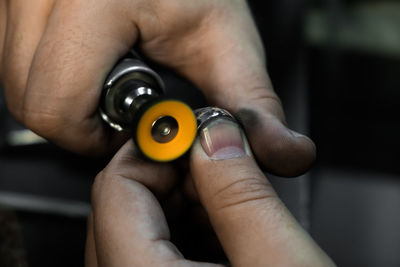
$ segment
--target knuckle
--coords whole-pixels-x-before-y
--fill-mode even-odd
[[[6,101],[8,109],[13,116],[19,121],[23,122],[23,117],[24,109],[23,111],[25,93],[27,89],[28,72],[29,66],[21,66],[15,58],[9,55],[4,59],[3,64],[3,68],[1,71],[1,83],[3,87]]]
[[[249,177],[241,178],[233,182],[219,190],[215,193],[212,199],[217,210],[220,210],[236,206],[251,205],[252,203],[267,199],[273,197],[277,197],[270,183],[265,179],[261,179],[258,177]]]
[[[17,120],[22,121],[22,111],[24,95],[26,84],[26,80],[23,75],[19,75],[19,73],[11,68],[5,67],[1,74],[1,84],[3,87],[7,107],[10,112]]]
[[[6,105],[8,110],[13,117],[17,120],[21,122],[22,122],[22,114],[20,106],[12,97],[8,97],[7,94],[8,93],[4,93],[6,94],[5,99]],[[4,88],[5,92],[6,92],[5,85]]]
[[[13,87],[10,83],[3,80],[2,84],[4,92],[6,105],[7,105],[7,108],[13,117],[19,121],[22,122],[23,118],[22,113],[22,105],[23,95],[18,94],[18,91],[14,91],[15,87]]]
[[[61,116],[57,112],[53,112],[47,111],[43,109],[38,105],[37,107],[31,109],[24,105],[22,112],[22,121],[24,125],[36,133],[45,137],[50,137],[58,134],[62,128],[63,120]]]

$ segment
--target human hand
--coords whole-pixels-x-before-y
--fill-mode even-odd
[[[193,146],[190,157],[190,178],[194,181],[195,189],[223,248],[232,266],[334,266],[334,264],[295,220],[278,197],[255,161],[242,134],[235,123],[224,120],[216,120],[203,130]],[[97,176],[92,191],[93,213],[89,221],[86,251],[86,266],[222,266],[209,263],[194,262],[186,260],[170,240],[170,232],[162,209],[154,194],[164,201],[167,194],[179,179],[172,163],[163,164],[140,160],[134,156],[136,152],[132,142],[128,142],[116,155],[106,168]],[[199,241],[194,238],[194,233],[190,233],[190,240],[194,245]],[[197,250],[208,249],[204,247]]]
[[[284,115],[280,101],[273,89],[266,70],[263,47],[245,0],[232,0],[112,1],[70,1],[52,0],[30,1],[16,0],[10,1],[0,0],[0,77],[4,87],[8,106],[13,115],[36,133],[65,148],[77,152],[89,154],[103,154],[120,146],[126,138],[108,128],[101,120],[97,111],[102,84],[111,67],[136,44],[145,56],[172,69],[186,77],[202,90],[210,104],[227,109],[241,121],[257,158],[265,169],[282,176],[296,176],[306,171],[314,160],[315,150],[313,142],[305,136],[292,132],[286,127]]]

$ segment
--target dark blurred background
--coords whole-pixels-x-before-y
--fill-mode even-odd
[[[275,89],[282,99],[291,127],[312,137],[318,147],[318,158],[311,172],[296,179],[284,179],[268,175],[286,204],[301,223],[339,266],[400,266],[400,165],[396,163],[400,149],[398,109],[400,78],[400,2],[379,0],[261,1],[249,0],[267,51],[268,67]],[[104,167],[108,159],[90,159],[73,155],[45,142],[25,129],[11,118],[6,109],[3,96],[0,96],[0,266],[14,266],[22,257],[31,266],[82,266],[87,214],[90,210],[90,187],[96,173]],[[174,76],[164,69],[160,69],[172,96],[178,96],[195,107],[205,104],[193,101],[200,94],[186,82]]]

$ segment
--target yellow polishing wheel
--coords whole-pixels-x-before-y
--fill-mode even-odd
[[[166,99],[160,99],[145,106],[138,119],[136,128],[134,133],[136,143],[144,155],[153,160],[163,162],[174,160],[184,154],[191,146],[195,138],[197,130],[197,125],[195,116],[191,108],[182,102],[176,100]]]

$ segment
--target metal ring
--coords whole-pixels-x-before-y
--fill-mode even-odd
[[[215,120],[216,119],[223,118],[231,121],[237,123],[237,121],[232,114],[227,111],[224,109],[216,107],[203,107],[205,108],[200,108],[195,110],[194,113],[197,119],[198,131],[202,130],[205,127],[211,122]]]

